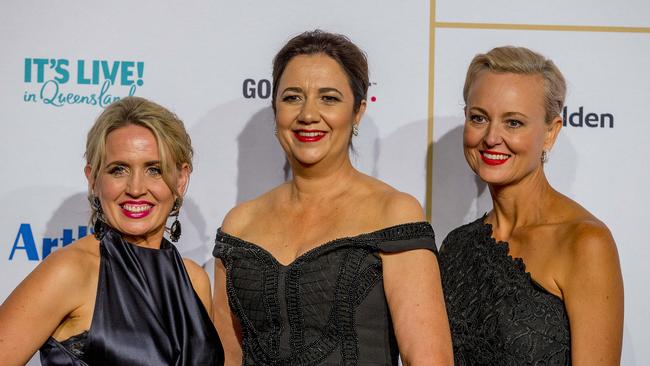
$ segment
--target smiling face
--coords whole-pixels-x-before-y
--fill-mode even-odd
[[[550,150],[561,127],[561,119],[556,118],[550,123],[545,122],[544,95],[544,81],[540,75],[531,75],[482,71],[472,84],[469,90],[465,112],[466,116],[463,139],[465,156],[472,170],[485,182],[494,185],[501,186],[516,183],[536,172],[542,172],[541,154],[543,150]]]
[[[143,244],[147,246],[159,247],[164,231],[165,224],[174,203],[175,197],[172,191],[162,178],[160,156],[156,139],[150,130],[139,125],[129,124],[107,134],[104,164],[100,168],[96,181],[90,180],[90,168],[86,166],[86,173],[94,195],[99,198],[105,218],[108,224],[123,234],[126,240],[135,244]],[[176,184],[180,195],[184,192],[190,169],[185,165],[177,175]]]
[[[328,160],[348,159],[348,148],[351,136],[352,125],[359,123],[365,109],[365,101],[362,102],[358,111],[354,112],[354,97],[346,74],[336,61],[322,54],[295,56],[287,65],[279,81],[276,99],[276,121],[279,141],[291,161],[302,165],[309,166]]]

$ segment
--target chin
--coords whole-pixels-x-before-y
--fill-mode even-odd
[[[153,225],[145,223],[127,223],[122,225],[118,225],[118,230],[124,235],[134,237],[143,237],[148,235],[161,229],[161,227],[155,228]]]

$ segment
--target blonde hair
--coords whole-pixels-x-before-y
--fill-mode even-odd
[[[85,156],[87,163],[90,168],[90,178],[95,182],[105,162],[107,136],[114,130],[130,125],[142,126],[150,130],[156,139],[160,156],[162,178],[177,198],[182,199],[175,185],[175,174],[184,164],[188,164],[190,173],[193,168],[192,163],[193,151],[190,137],[186,131],[183,123],[176,115],[160,105],[141,97],[129,96],[112,103],[99,115],[87,136]],[[98,214],[93,204],[94,196],[90,191],[88,197],[92,210],[91,222],[94,223]]]
[[[468,68],[462,96],[467,104],[469,89],[480,73],[485,70],[498,73],[512,73],[530,75],[541,75],[544,81],[544,103],[546,123],[551,122],[556,116],[561,116],[566,94],[566,82],[561,72],[551,60],[529,49],[522,47],[505,46],[495,48],[484,54],[479,54],[474,57]]]

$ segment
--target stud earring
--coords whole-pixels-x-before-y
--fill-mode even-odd
[[[174,205],[170,214],[176,217],[170,228],[170,238],[172,242],[176,243],[179,239],[181,235],[182,230],[181,229],[181,224],[178,218],[180,212],[181,202],[182,202],[180,198],[177,198],[174,203]]]
[[[547,163],[549,159],[548,152],[547,150],[543,150],[542,154],[541,155],[541,161],[543,164]]]

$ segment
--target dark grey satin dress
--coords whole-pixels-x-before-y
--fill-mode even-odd
[[[91,326],[88,331],[63,342],[49,338],[40,350],[42,366],[115,365],[170,365],[179,366],[202,365],[223,365],[223,350],[217,333],[205,309],[193,288],[180,255],[174,246],[163,238],[160,249],[151,249],[137,246],[124,241],[118,232],[108,229],[100,243],[100,265],[97,297]]]

